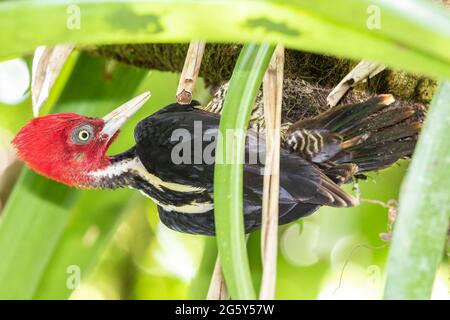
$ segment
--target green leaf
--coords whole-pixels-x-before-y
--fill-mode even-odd
[[[225,100],[219,128],[220,137],[217,144],[216,159],[214,179],[214,201],[216,234],[220,258],[224,275],[231,297],[235,299],[255,299],[255,293],[251,279],[245,242],[243,216],[243,172],[245,136],[251,112],[264,75],[274,50],[274,46],[266,45],[256,45],[250,44],[243,47],[233,73]]]
[[[450,121],[450,82],[444,82],[440,86],[434,98],[419,139],[411,165],[402,187],[400,199],[400,210],[394,232],[392,245],[389,256],[388,271],[385,293],[385,299],[426,299],[430,298],[435,275],[443,256],[449,224],[450,212],[450,199],[449,195],[450,185],[450,141],[448,137],[448,125]]]
[[[29,170],[25,170],[15,186],[14,190],[7,203],[0,222],[0,252],[2,259],[0,266],[0,299],[30,299],[33,295],[35,289],[65,225],[69,210],[78,199],[79,193],[37,175]]]
[[[117,1],[64,1],[37,0],[33,1],[0,1],[0,29],[4,36],[0,45],[1,56],[9,56],[30,52],[37,46],[43,44],[51,45],[70,42],[82,45],[120,43],[165,42],[186,42],[192,39],[201,39],[211,42],[254,42],[283,43],[286,47],[359,59],[365,58],[410,71],[442,78],[450,78],[450,16],[444,7],[423,0],[397,1],[375,0],[338,0],[331,2],[327,0],[292,0],[286,1],[264,0],[243,1],[239,0],[213,0],[207,1],[187,0]]]
[[[216,239],[211,237],[205,238],[205,243],[202,258],[198,269],[195,276],[192,280],[190,286],[188,294],[188,299],[197,300],[202,300],[206,299],[210,285],[212,276],[214,269],[216,261],[217,255],[217,246]]]
[[[99,191],[83,191],[75,207],[69,211],[68,220],[65,225],[46,267],[40,278],[39,284],[32,299],[64,299],[68,298],[81,279],[88,275],[108,243],[126,210],[125,209],[133,195],[133,190],[119,190],[114,192],[114,197],[111,196],[111,192]]]
[[[68,293],[62,287],[66,285],[66,281],[42,283],[43,279],[49,279],[48,273],[56,272],[54,281],[63,279],[62,273],[67,272],[67,263],[73,260],[68,259],[73,244],[81,240],[73,237],[83,235],[87,226],[85,221],[81,220],[85,215],[91,214],[90,225],[101,226],[96,244],[88,249],[78,248],[77,252],[84,253],[72,261],[82,267],[89,266],[98,256],[104,243],[109,239],[112,230],[120,217],[121,210],[126,204],[125,194],[110,202],[118,205],[114,209],[104,205],[88,205],[92,199],[92,194],[80,196],[81,192],[53,182],[26,169],[23,173],[5,207],[0,222],[0,253],[2,260],[0,267],[0,299],[29,299],[35,297],[66,298]],[[103,115],[115,107],[126,101],[134,94],[137,87],[147,72],[126,66],[118,66],[109,82],[103,78],[103,61],[81,54],[54,111],[69,111],[96,116]],[[118,199],[123,199],[124,203],[117,203]],[[71,210],[75,211],[74,216],[70,217]],[[39,287],[42,291],[36,292]],[[112,214],[106,218],[107,213]],[[73,210],[76,205],[80,206]]]

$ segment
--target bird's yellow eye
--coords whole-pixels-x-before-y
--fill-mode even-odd
[[[94,130],[92,126],[90,125],[84,125],[80,127],[79,127],[73,131],[72,136],[72,142],[79,145],[84,145],[89,143],[92,138],[94,134]]]
[[[89,140],[90,136],[90,132],[86,130],[80,130],[78,134],[78,137],[80,141],[85,141]]]

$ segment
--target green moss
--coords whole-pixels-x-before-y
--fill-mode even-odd
[[[418,100],[425,103],[430,103],[435,92],[436,91],[437,83],[436,81],[428,78],[421,78],[417,86],[416,90],[416,94],[417,100]]]
[[[386,79],[387,87],[389,88],[389,92],[403,99],[412,99],[415,95],[416,88],[419,82],[419,77],[414,75],[408,74],[402,71],[392,71],[387,74]]]
[[[328,108],[326,99],[331,90],[342,80],[358,62],[351,60],[287,49],[285,57],[285,75],[283,101],[283,120],[291,122],[310,117],[322,112]],[[86,48],[90,53],[143,68],[160,70],[165,71],[180,72],[183,67],[188,44],[130,44],[126,45],[110,45]],[[368,81],[357,85],[344,96],[342,103],[355,103],[366,99],[373,94],[390,93],[397,97],[397,100],[406,100],[421,105],[430,101],[436,85],[435,81],[403,72],[386,70]],[[207,44],[200,71],[200,76],[205,80],[205,84],[213,90],[217,86],[230,78],[242,46],[238,44]]]

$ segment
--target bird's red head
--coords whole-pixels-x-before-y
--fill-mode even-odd
[[[36,118],[30,121],[26,126],[22,128],[13,141],[18,153],[18,157],[34,170],[43,175],[68,185],[85,186],[89,185],[89,172],[107,166],[109,162],[106,152],[118,132],[111,138],[101,132],[104,127],[104,121],[100,119],[90,118],[80,115],[71,113],[61,113]]]
[[[150,96],[148,92],[133,99],[102,118],[92,118],[72,113],[65,113],[53,114],[36,118],[32,120],[20,130],[12,142],[17,151],[18,157],[34,170],[47,177],[70,186],[83,187],[88,188],[93,186],[93,178],[90,173],[103,169],[110,165],[110,159],[106,154],[107,150],[118,134],[120,127],[147,101]]]

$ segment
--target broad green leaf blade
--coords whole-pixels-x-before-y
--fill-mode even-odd
[[[17,299],[29,299],[35,296],[35,291],[53,254],[55,249],[70,218],[70,210],[75,204],[80,195],[79,191],[57,184],[26,169],[16,186],[3,212],[0,222],[0,253],[2,260],[0,267],[0,298]],[[96,116],[101,116],[130,98],[145,75],[145,71],[125,66],[118,66],[112,76],[112,80],[108,81],[103,76],[103,69],[104,65],[102,61],[85,55],[81,55],[55,108],[56,112],[69,111]],[[92,224],[96,224],[94,214]],[[112,215],[111,220],[116,216]]]
[[[450,139],[448,139],[448,126],[450,122],[450,82],[444,82],[438,89],[434,98],[423,129],[415,151],[414,157],[402,187],[400,199],[400,210],[394,233],[392,245],[389,256],[388,273],[385,294],[385,299],[426,299],[430,298],[436,271],[442,259],[448,232],[450,213],[450,198],[449,194],[450,186]]]
[[[75,207],[70,212],[69,218],[56,247],[42,275],[37,289],[32,299],[67,299],[79,283],[80,279],[88,275],[90,271],[100,256],[114,232],[133,196],[133,191],[129,190],[107,191],[83,191]],[[112,198],[111,192],[115,192]]]
[[[450,16],[444,7],[437,7],[432,3],[419,0],[399,1],[375,0],[341,0],[337,1],[321,0],[312,1],[304,0],[275,1],[263,0],[242,1],[238,0],[212,0],[208,1],[188,0],[114,1],[89,0],[85,1],[62,1],[41,0],[37,1],[4,1],[0,3],[0,29],[5,36],[0,44],[0,56],[8,56],[30,52],[38,45],[53,45],[59,43],[74,43],[83,45],[96,44],[158,42],[186,42],[192,39],[201,39],[211,42],[258,42],[283,43],[287,47],[336,55],[357,59],[365,58],[405,70],[443,78],[450,78]]]
[[[250,274],[244,233],[243,210],[243,165],[245,158],[245,136],[251,112],[264,75],[274,50],[274,46],[264,45],[256,45],[250,44],[243,47],[233,73],[225,100],[219,128],[220,137],[217,144],[216,159],[214,178],[214,200],[216,233],[219,252],[223,271],[229,293],[233,299],[255,299],[256,297]],[[232,134],[228,134],[231,129]]]
[[[68,211],[78,199],[79,193],[37,175],[29,170],[25,170],[16,185],[4,209],[0,223],[0,254],[2,258],[0,265],[0,299],[31,299],[41,276],[65,225]]]
[[[426,0],[341,0],[337,1],[319,0],[312,1],[308,0],[287,0],[292,6],[299,6],[328,20],[351,29],[357,30],[368,35],[379,37],[393,41],[399,52],[406,47],[416,48],[417,51],[425,52],[431,57],[439,57],[448,61],[450,57],[450,9],[436,3]]]
[[[206,299],[210,285],[217,257],[217,247],[216,238],[209,237],[205,239],[205,244],[201,261],[199,267],[195,276],[192,280],[190,286],[187,299],[198,300],[202,300]]]

